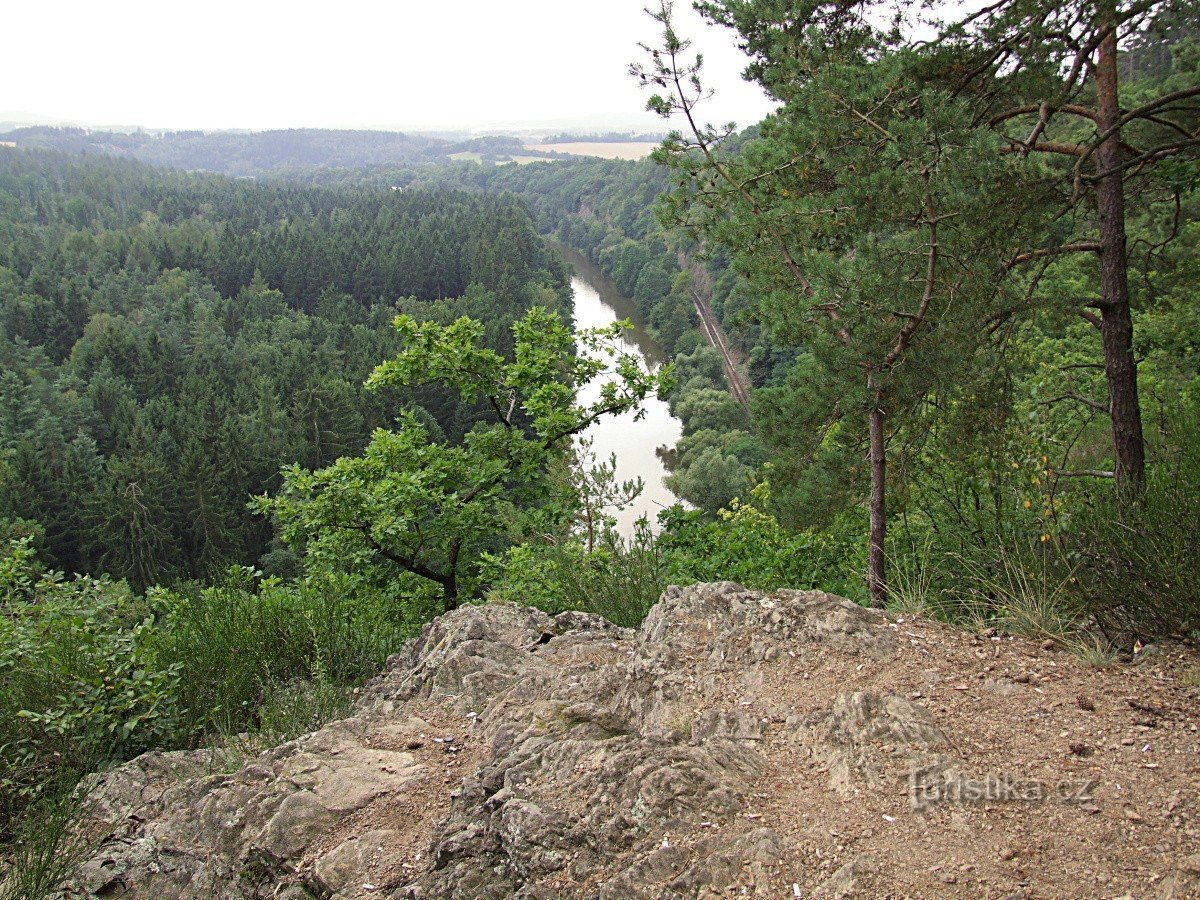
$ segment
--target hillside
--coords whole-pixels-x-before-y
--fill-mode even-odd
[[[148,754],[98,778],[90,812],[108,839],[84,869],[75,896],[409,898],[902,897],[1187,897],[1200,890],[1200,857],[1196,857],[1197,655],[1176,646],[1149,647],[1132,664],[1094,670],[1048,645],[867,610],[822,592],[757,593],[725,583],[670,589],[637,631],[577,613],[547,614],[502,603],[464,608],[435,619],[359,696],[352,717],[236,764],[208,751]]]
[[[276,176],[369,166],[410,166],[449,163],[455,154],[472,153],[483,159],[506,159],[515,154],[531,155],[516,137],[488,136],[454,141],[422,134],[366,130],[336,130],[313,128],[261,131],[213,131],[119,132],[68,127],[34,126],[4,132],[4,140],[20,148],[131,158],[157,165],[246,177]]]

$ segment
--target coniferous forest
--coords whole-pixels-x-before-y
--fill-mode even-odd
[[[257,562],[269,549],[271,529],[247,509],[248,496],[275,492],[284,463],[319,468],[363,448],[374,429],[391,426],[406,407],[421,411],[438,433],[458,440],[479,411],[436,391],[366,393],[362,384],[374,367],[399,349],[391,321],[399,311],[434,319],[470,315],[486,322],[487,342],[501,352],[510,349],[509,325],[533,304],[564,311],[563,268],[540,243],[519,203],[487,195],[261,186],[210,176],[191,176],[114,161],[30,152],[5,158],[4,181],[4,519],[27,522],[46,563],[68,572],[107,573],[141,591],[152,585],[206,577],[236,562]]]
[[[1005,0],[916,41],[899,26],[839,3],[699,3],[707,19],[733,30],[776,113],[743,129],[708,127],[695,111],[710,86],[666,3],[652,12],[659,39],[633,68],[670,134],[651,158],[495,162],[522,149],[511,137],[477,139],[482,161],[450,158],[467,144],[378,132],[136,136],[35,128],[0,149],[0,710],[0,844],[17,854],[33,829],[70,820],[70,789],[82,775],[150,749],[279,742],[340,715],[358,687],[433,616],[466,603],[511,599],[552,611],[585,610],[636,626],[667,585],[729,579],[753,588],[818,588],[897,612],[1052,640],[1099,667],[1163,637],[1196,640],[1200,612],[1200,17],[1191,5]],[[683,502],[622,536],[612,506],[637,491],[580,451],[577,439],[596,420],[635,409],[654,393],[667,399],[684,435],[667,453],[670,488]],[[557,245],[583,253],[632,301],[673,365],[649,374],[618,348],[621,328],[574,330],[569,270]],[[706,307],[736,353],[734,377],[700,325]],[[608,380],[592,404],[576,403],[578,388]]]

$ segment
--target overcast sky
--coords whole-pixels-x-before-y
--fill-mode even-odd
[[[661,123],[643,111],[646,95],[627,73],[627,65],[642,55],[636,43],[656,40],[656,26],[642,11],[649,0],[344,0],[317,4],[296,0],[207,0],[197,3],[168,0],[8,0],[4,13],[6,40],[0,56],[0,119],[14,112],[90,124],[204,129],[308,127],[412,129],[532,124],[578,125],[589,119],[661,127]],[[720,90],[706,110],[705,121],[752,124],[769,109],[761,92],[739,78],[744,62],[728,31],[702,23],[686,0],[676,3],[679,28],[704,52],[709,82]]]

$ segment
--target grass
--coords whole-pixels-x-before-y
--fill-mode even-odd
[[[1100,669],[1108,668],[1116,664],[1118,657],[1117,650],[1102,639],[1095,635],[1082,635],[1067,643],[1067,649],[1082,663],[1093,668]]]
[[[1037,640],[1050,640],[1067,650],[1084,664],[1096,668],[1106,668],[1117,662],[1118,649],[1094,629],[1077,596],[1077,568],[1061,565],[1057,556],[1034,547],[1021,552],[1003,548],[985,559],[947,553],[940,561],[935,560],[931,541],[910,548],[906,553],[894,552],[889,587],[889,610],[905,614],[920,615],[973,631],[988,627]],[[948,572],[956,573],[949,587],[938,587]]]
[[[257,710],[257,721],[253,730],[237,733],[223,733],[221,745],[230,752],[237,763],[260,752],[317,730],[327,723],[348,716],[351,710],[351,689],[319,675],[312,679],[270,684],[264,687],[264,698]]]
[[[35,806],[26,811],[10,843],[0,850],[0,900],[49,900],[60,895],[60,891],[95,848],[95,841],[80,827],[84,806],[74,786],[67,787],[68,778],[63,776],[58,779],[55,790],[48,791]]]
[[[256,588],[235,582],[185,598],[169,616],[160,643],[163,661],[180,663],[188,674],[181,687],[182,730],[192,735],[214,730],[227,734],[257,731],[283,734],[343,707],[348,688],[375,673],[411,632],[411,628],[391,615],[386,602],[360,603],[337,586],[263,584]],[[309,691],[295,690],[298,684],[309,684]]]
[[[615,537],[609,545],[580,564],[565,558],[558,567],[559,585],[565,607],[599,615],[611,622],[622,627],[638,627],[666,588],[667,577],[663,562],[652,535],[647,527],[638,529],[631,539]]]
[[[888,610],[898,613],[936,619],[945,619],[946,611],[938,600],[939,595],[934,584],[935,571],[932,562],[932,540],[927,538],[921,545],[914,545],[907,554],[891,551],[892,566],[888,582]]]

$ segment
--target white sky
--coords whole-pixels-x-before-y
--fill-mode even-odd
[[[198,3],[175,0],[7,0],[2,15],[6,40],[0,54],[0,120],[18,113],[95,125],[141,125],[153,128],[450,128],[522,124],[580,126],[586,121],[617,120],[626,127],[662,128],[661,121],[643,111],[647,95],[626,72],[628,64],[643,57],[636,43],[657,41],[656,25],[642,10],[651,0],[344,0],[317,4],[303,0],[208,0]],[[719,91],[701,117],[707,121],[752,124],[770,108],[760,91],[739,78],[744,61],[727,30],[703,24],[688,0],[676,0],[677,29],[705,53],[707,81]]]

